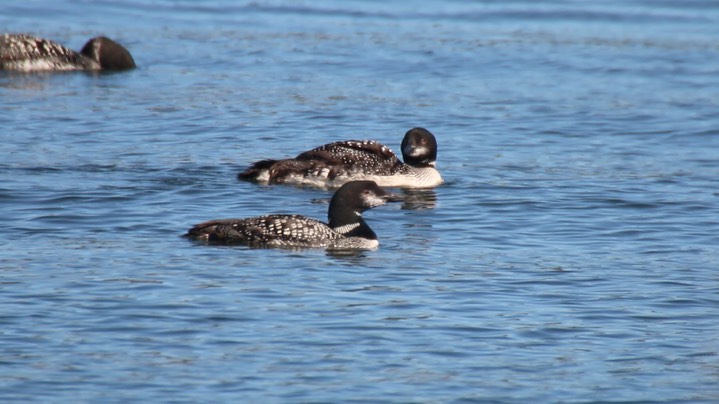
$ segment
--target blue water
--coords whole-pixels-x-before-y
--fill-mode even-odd
[[[0,402],[516,402],[572,402],[712,403],[719,400],[719,7],[715,1],[439,1],[204,1],[44,1],[6,3],[0,16],[2,31],[30,32],[79,49],[88,38],[102,33],[127,46],[140,68],[117,74],[0,74],[0,205],[4,234],[0,244]],[[440,142],[438,165],[447,183],[433,190],[405,192],[407,201],[371,210],[364,215],[381,240],[380,249],[344,256],[313,250],[285,251],[197,245],[179,237],[193,223],[211,219],[288,212],[324,219],[330,192],[306,188],[266,187],[236,181],[236,174],[254,159],[288,156],[336,139],[377,139],[398,151],[402,134],[414,125],[429,128]]]

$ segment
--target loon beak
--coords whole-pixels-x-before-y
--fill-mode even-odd
[[[388,193],[382,197],[387,202],[403,202],[405,199],[404,195],[395,194],[391,193]]]
[[[429,149],[423,145],[407,144],[402,150],[403,154],[412,157],[418,157],[429,154]]]
[[[410,156],[415,157],[419,154],[418,152],[418,148],[416,147],[412,144],[407,144],[402,150],[403,154]]]

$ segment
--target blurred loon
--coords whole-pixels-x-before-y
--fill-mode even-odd
[[[382,205],[391,200],[391,196],[372,181],[353,181],[345,184],[336,191],[331,200],[328,211],[329,224],[304,216],[279,214],[240,219],[225,219],[209,221],[195,225],[184,236],[214,244],[234,245],[241,244],[253,247],[316,247],[330,249],[373,249],[379,245],[376,234],[364,221],[361,214],[366,210]]]
[[[283,183],[327,187],[337,187],[348,181],[355,180],[371,180],[384,187],[422,188],[435,187],[442,183],[443,179],[435,167],[437,152],[437,143],[433,134],[424,128],[414,128],[407,131],[400,145],[404,162],[400,161],[388,147],[372,140],[359,141],[355,140],[341,141],[327,144],[302,153],[293,159],[276,160],[268,159],[255,162],[246,170],[238,175],[239,179],[250,180],[275,184]]]
[[[83,70],[95,71],[104,70],[121,70],[136,68],[134,60],[127,49],[110,39],[102,36],[90,39],[79,53],[49,40],[24,34],[5,34],[0,35],[0,70],[7,70],[27,72],[40,71],[60,71]]]

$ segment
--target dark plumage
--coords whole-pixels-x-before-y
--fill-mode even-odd
[[[276,214],[242,219],[230,219],[214,220],[198,224],[189,230],[185,236],[215,244],[241,244],[257,247],[321,247],[333,249],[367,249],[377,247],[378,243],[376,235],[363,219],[361,213],[367,210],[385,203],[389,200],[389,195],[375,183],[370,181],[353,181],[345,184],[335,192],[331,200],[328,211],[329,224],[317,220],[299,215]]]
[[[24,34],[3,34],[0,38],[0,70],[9,70],[29,72],[33,71],[104,70],[118,70],[131,69],[136,67],[134,60],[129,52],[123,46],[108,38],[102,36],[90,39],[83,47],[80,53],[49,40]]]
[[[430,187],[439,185],[443,180],[435,168],[437,153],[437,143],[434,135],[424,128],[413,128],[405,134],[401,147],[404,163],[388,147],[372,140],[359,141],[355,140],[341,141],[327,144],[302,153],[291,159],[275,160],[269,159],[255,162],[246,170],[238,175],[238,179],[265,182],[273,184],[289,183],[306,185],[337,186],[351,180],[373,180],[381,186],[416,187]]]

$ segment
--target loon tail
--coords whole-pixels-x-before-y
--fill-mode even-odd
[[[259,179],[262,175],[270,170],[274,164],[279,160],[267,159],[265,160],[261,160],[254,163],[248,168],[244,171],[238,174],[238,179],[242,180],[255,181]]]
[[[260,181],[272,184],[280,184],[285,182],[294,176],[301,177],[305,177],[312,171],[316,169],[317,161],[313,160],[288,159],[280,160],[271,160],[269,159],[256,162],[246,170],[238,175],[239,179],[243,180]]]

